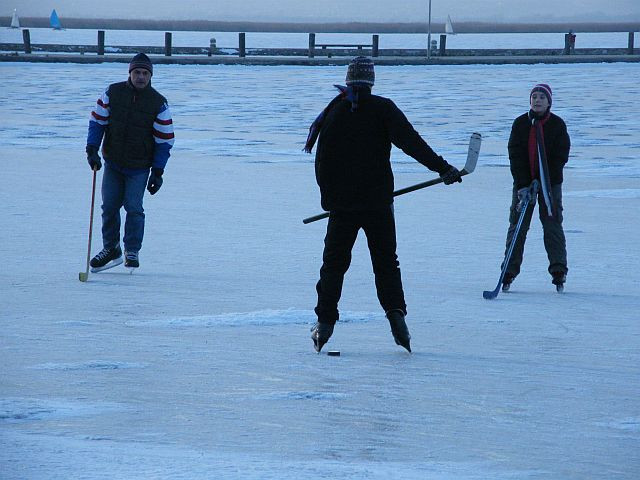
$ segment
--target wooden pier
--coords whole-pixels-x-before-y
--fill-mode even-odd
[[[208,47],[173,47],[172,32],[164,32],[164,46],[106,46],[104,30],[97,31],[97,44],[88,45],[31,44],[29,29],[23,29],[23,44],[0,44],[0,61],[9,62],[90,63],[127,62],[134,53],[143,52],[151,55],[155,64],[198,64],[205,65],[228,64],[255,65],[344,65],[355,55],[364,55],[374,57],[375,63],[381,65],[504,64],[640,62],[640,49],[634,47],[634,32],[629,32],[627,48],[587,48],[575,49],[569,45],[570,38],[565,35],[565,45],[555,49],[446,49],[446,35],[440,35],[440,48],[424,49],[379,49],[379,35],[372,35],[371,43],[353,44],[316,44],[314,33],[309,33],[309,48],[246,48],[245,32],[238,33],[238,47],[218,48],[213,40]]]

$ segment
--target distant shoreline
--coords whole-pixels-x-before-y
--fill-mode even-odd
[[[77,29],[146,30],[180,31],[241,32],[313,33],[427,33],[427,22],[415,23],[360,23],[356,22],[334,23],[293,23],[185,20],[100,19],[63,18],[61,22],[64,28]],[[499,23],[477,22],[455,22],[455,33],[565,33],[571,29],[576,32],[640,32],[640,22],[563,22],[539,24],[535,23]],[[20,21],[22,28],[49,28],[49,18],[23,17]],[[444,23],[432,23],[431,32],[435,34],[444,33]],[[10,26],[11,17],[0,17],[0,26]]]

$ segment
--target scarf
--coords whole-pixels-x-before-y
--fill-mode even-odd
[[[351,86],[333,85],[341,92],[327,105],[310,126],[308,136],[303,151],[310,154],[315,144],[327,114],[331,111],[336,104],[344,99],[351,101],[351,111],[354,112],[358,109],[359,95],[360,88],[369,88],[367,87]]]
[[[530,169],[532,180],[539,179],[541,184],[543,199],[548,215],[554,217],[554,210],[553,199],[551,193],[551,187],[545,147],[543,126],[550,117],[549,111],[541,118],[537,118],[530,110],[529,117],[531,125],[528,142],[528,154]]]

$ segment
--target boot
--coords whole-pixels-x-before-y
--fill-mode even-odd
[[[403,347],[410,352],[411,352],[410,342],[411,336],[405,321],[405,316],[402,310],[398,309],[388,310],[386,314],[390,324],[392,334],[396,344]]]

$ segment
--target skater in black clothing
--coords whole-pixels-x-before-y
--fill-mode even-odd
[[[547,252],[549,263],[548,270],[558,291],[562,292],[568,271],[567,262],[566,242],[562,225],[563,217],[562,194],[563,169],[568,160],[570,148],[570,141],[565,122],[558,116],[550,112],[552,101],[552,91],[548,84],[539,84],[534,86],[530,94],[530,111],[516,118],[513,124],[508,146],[511,171],[513,178],[513,190],[506,244],[508,249],[513,237],[521,206],[528,197],[529,187],[533,180],[538,179],[541,187],[537,196],[540,201],[539,214],[544,233],[544,245]],[[527,232],[531,221],[536,199],[534,198],[525,214],[521,229],[503,279],[502,291],[508,291],[512,282],[520,272]]]
[[[309,154],[318,139],[315,161],[316,180],[320,188],[322,207],[330,213],[328,223],[320,277],[316,287],[318,299],[315,309],[318,320],[312,331],[315,349],[319,352],[332,335],[334,326],[339,317],[338,304],[341,294],[344,276],[350,265],[351,252],[359,230],[364,229],[372,261],[378,298],[387,316],[395,342],[410,351],[410,335],[405,322],[406,307],[396,249],[396,237],[393,201],[394,180],[390,162],[390,153],[392,144],[430,169],[439,173],[446,184],[461,182],[460,172],[435,153],[416,131],[398,107],[389,99],[371,94],[375,78],[373,61],[366,57],[356,57],[350,63],[346,78],[347,87],[335,85],[340,92],[321,113],[311,126],[305,149]]]

